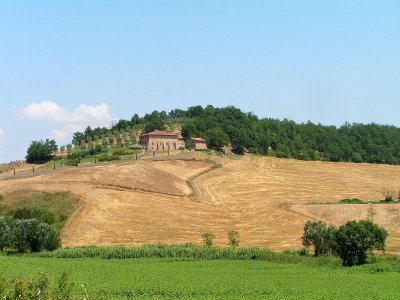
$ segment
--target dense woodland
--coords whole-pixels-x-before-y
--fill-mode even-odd
[[[136,114],[129,120],[121,120],[110,129],[104,128],[86,129],[83,133],[75,132],[72,143],[77,146],[104,138],[111,132],[120,132],[124,131],[137,132],[149,132],[156,129],[163,130],[177,124],[182,125],[182,134],[185,138],[192,137],[201,137],[206,139],[209,148],[217,150],[228,144],[232,148],[234,153],[241,154],[248,152],[271,156],[307,160],[315,160],[361,162],[395,164],[400,164],[400,129],[394,126],[371,124],[346,123],[340,127],[317,124],[310,122],[300,124],[286,119],[259,118],[252,113],[246,113],[237,108],[231,106],[223,108],[193,106],[186,110],[174,109],[168,113],[164,111],[155,111],[142,117]]]

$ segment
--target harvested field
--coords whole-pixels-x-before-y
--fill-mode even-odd
[[[234,229],[240,232],[240,244],[244,246],[256,245],[270,247],[275,250],[299,246],[304,222],[313,218],[339,224],[349,219],[364,217],[369,205],[326,205],[328,212],[323,213],[322,206],[305,206],[310,201],[327,202],[356,197],[363,200],[380,199],[382,189],[400,189],[400,166],[344,163],[311,162],[251,156],[234,159],[209,155],[202,153],[192,153],[189,158],[218,162],[223,167],[206,172],[215,166],[210,162],[189,160],[139,161],[128,164],[110,164],[102,166],[67,169],[30,178],[10,180],[0,180],[0,194],[22,190],[70,191],[81,197],[82,205],[69,220],[62,237],[62,246],[132,244],[201,242],[200,234],[206,231],[213,231],[216,235],[215,243],[221,245],[227,244],[227,232]],[[399,219],[393,210],[399,209],[397,205],[373,205],[376,212],[375,218],[385,220],[383,224],[390,231],[389,248],[396,251],[400,235]],[[187,181],[194,178],[190,185]]]

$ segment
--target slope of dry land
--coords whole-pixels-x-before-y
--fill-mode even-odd
[[[68,221],[62,236],[62,246],[128,244],[201,242],[201,233],[212,230],[216,235],[215,244],[223,245],[227,243],[227,231],[236,230],[240,233],[240,244],[244,246],[257,245],[279,250],[288,247],[299,247],[303,224],[310,219],[319,219],[339,225],[350,219],[367,217],[371,205],[304,205],[309,202],[336,202],[341,199],[356,197],[365,200],[382,199],[382,189],[400,189],[400,166],[344,163],[312,162],[251,156],[231,158],[212,156],[202,153],[192,153],[186,155],[186,160],[170,160],[160,161],[145,160],[88,167],[70,168],[27,178],[0,180],[0,195],[22,190],[70,191],[80,197],[81,205]],[[400,235],[399,204],[377,204],[373,206],[375,220],[390,231],[389,250],[400,251],[397,246]],[[222,167],[215,169],[216,163]]]

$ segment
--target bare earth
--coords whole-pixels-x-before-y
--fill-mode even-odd
[[[310,219],[319,219],[339,225],[351,219],[367,218],[370,205],[324,205],[312,206],[304,204],[312,201],[325,202],[355,197],[365,200],[382,199],[382,189],[400,189],[400,166],[342,163],[310,162],[262,157],[245,156],[239,159],[230,159],[196,153],[190,155],[198,160],[137,161],[127,164],[111,164],[100,166],[65,169],[29,178],[6,180],[0,180],[0,195],[19,190],[70,191],[81,197],[81,207],[72,216],[65,227],[62,237],[62,246],[97,245],[137,245],[145,243],[168,243],[201,242],[201,233],[212,230],[216,235],[215,244],[226,245],[228,230],[239,230],[241,246],[267,246],[275,250],[301,246],[300,236],[305,222]],[[400,204],[381,205],[373,205],[374,220],[389,230],[390,235],[388,247],[391,252],[400,252]],[[223,166],[216,170],[211,160]]]

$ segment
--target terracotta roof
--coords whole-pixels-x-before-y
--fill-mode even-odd
[[[152,135],[157,136],[177,136],[177,134],[172,133],[164,131],[156,130],[152,132],[151,132],[141,135],[142,136],[154,136]]]
[[[193,141],[198,142],[205,142],[207,141],[201,138],[191,138]]]

